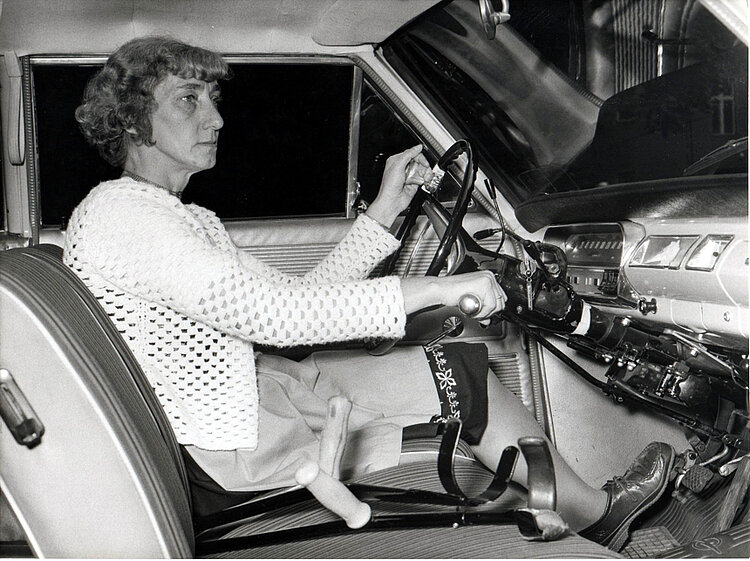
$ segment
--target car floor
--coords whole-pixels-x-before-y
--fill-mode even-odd
[[[750,558],[750,509],[746,498],[734,518],[734,523],[728,529],[726,523],[722,523],[721,512],[733,484],[742,487],[747,493],[748,481],[736,481],[732,478],[725,479],[715,474],[714,479],[700,494],[684,488],[675,491],[674,482],[670,484],[661,499],[651,507],[631,529],[631,536],[620,553],[629,558],[683,558],[701,556],[739,558]]]
[[[672,420],[647,410],[617,404],[608,396],[576,374],[555,357],[547,353],[544,357],[547,387],[554,433],[553,441],[561,455],[587,484],[598,488],[614,476],[623,474],[635,458],[650,442],[660,441],[672,444],[677,455],[691,448],[683,429]],[[574,355],[574,359],[592,374],[604,380],[598,373],[600,365],[580,355]]]
[[[562,456],[571,464],[580,476],[592,486],[601,486],[614,475],[622,475],[636,456],[650,441],[670,442],[677,454],[692,449],[682,428],[670,419],[649,411],[637,410],[616,404],[607,396],[571,371],[556,358],[547,354],[545,358],[546,381],[552,416],[555,443]],[[747,493],[750,482],[744,474],[734,483],[737,507],[733,525],[720,520],[734,478],[714,474],[710,481],[695,492],[683,484],[675,492],[675,481],[670,482],[662,497],[633,524],[630,537],[619,553],[629,558],[692,557],[703,548],[709,556],[746,558],[750,556],[750,530],[747,525],[750,514]],[[576,355],[575,359],[596,376],[601,367],[594,362]]]

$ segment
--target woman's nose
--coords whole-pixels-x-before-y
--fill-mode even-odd
[[[204,122],[204,126],[211,129],[216,130],[220,130],[223,126],[224,122],[218,110],[215,105],[211,104],[205,117]]]

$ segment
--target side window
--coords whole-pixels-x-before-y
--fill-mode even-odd
[[[232,66],[233,78],[222,84],[222,103],[220,108],[225,124],[220,134],[217,164],[214,169],[195,174],[184,194],[185,202],[195,202],[213,210],[223,219],[238,219],[256,217],[323,215],[344,215],[348,180],[350,119],[353,82],[353,66],[328,64],[240,64]]]
[[[220,110],[225,122],[220,138],[216,168],[193,175],[184,195],[185,202],[193,202],[214,210],[223,219],[318,215],[344,216],[349,172],[349,143],[354,67],[346,64],[258,63],[232,63],[233,78],[221,84],[223,101]],[[86,82],[99,66],[40,64],[33,66],[42,226],[64,226],[73,209],[92,187],[102,181],[120,176],[121,172],[105,163],[85,141],[72,114],[81,99]]]
[[[363,85],[360,112],[360,131],[358,153],[357,176],[360,187],[360,199],[371,203],[378,193],[386,161],[388,157],[404,150],[421,142],[383,100],[367,82]]]
[[[38,179],[40,187],[41,219],[43,226],[65,226],[73,209],[93,186],[102,181],[118,177],[121,172],[106,163],[98,154],[96,150],[87,144],[74,117],[75,108],[80,104],[85,86],[90,77],[99,70],[99,66],[39,65],[33,67],[34,99],[36,122],[36,140],[38,155]]]

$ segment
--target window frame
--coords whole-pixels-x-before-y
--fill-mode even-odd
[[[289,216],[253,217],[230,219],[235,221],[274,220],[334,217],[348,219],[356,217],[354,205],[359,193],[357,178],[357,168],[359,145],[359,128],[361,98],[364,81],[364,71],[355,58],[348,55],[250,54],[235,54],[229,53],[222,56],[228,64],[253,64],[294,65],[307,64],[347,66],[352,67],[353,76],[349,104],[349,127],[347,157],[347,183],[341,198],[342,209],[334,215],[318,214],[306,216]],[[44,188],[40,183],[39,175],[40,163],[37,147],[38,137],[37,131],[38,113],[37,102],[34,84],[34,68],[47,65],[62,66],[95,66],[104,64],[109,55],[100,54],[90,55],[48,55],[42,54],[22,56],[24,65],[23,82],[27,92],[26,100],[27,114],[26,125],[24,133],[28,144],[34,147],[33,157],[28,158],[25,166],[26,170],[29,206],[28,210],[32,231],[32,243],[38,243],[41,231],[64,230],[65,224],[43,226],[41,212],[41,198]]]

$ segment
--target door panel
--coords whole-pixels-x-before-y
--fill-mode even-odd
[[[308,272],[328,254],[350,229],[354,220],[342,218],[306,218],[300,219],[237,221],[224,223],[236,246],[267,263],[289,274],[302,275]],[[399,257],[394,274],[401,277],[407,271],[409,276],[424,276],[440,241],[429,225],[425,216],[420,216]],[[464,226],[469,233],[495,225],[488,216],[477,213],[468,213],[464,221]],[[495,238],[478,242],[485,247],[494,250],[497,242]]]
[[[354,219],[338,218],[323,218],[318,217],[299,219],[277,219],[227,222],[225,225],[232,239],[239,249],[250,253],[267,264],[271,265],[286,273],[294,275],[303,275],[315,267],[341,240],[352,226]]]
[[[302,275],[309,271],[328,254],[350,229],[354,219],[334,218],[316,218],[230,222],[225,224],[235,244],[243,250],[289,274]],[[545,426],[543,399],[534,397],[539,388],[533,383],[525,347],[518,332],[504,322],[485,327],[472,320],[465,320],[463,333],[451,341],[481,342],[488,346],[490,368],[511,391],[516,394],[542,425]],[[424,275],[440,242],[425,216],[420,216],[398,259],[394,275],[403,276],[408,268],[408,276]],[[427,343],[441,332],[443,322],[447,317],[460,314],[456,308],[445,307],[412,316],[408,323],[406,336],[398,345],[411,345]],[[464,227],[470,233],[496,225],[491,218],[480,212],[469,212],[464,221]],[[284,355],[299,359],[317,349],[307,347],[303,349],[268,349],[271,353]],[[495,250],[498,239],[495,237],[479,242],[485,248]],[[351,348],[362,343],[346,343],[324,346],[329,350],[333,348]]]

